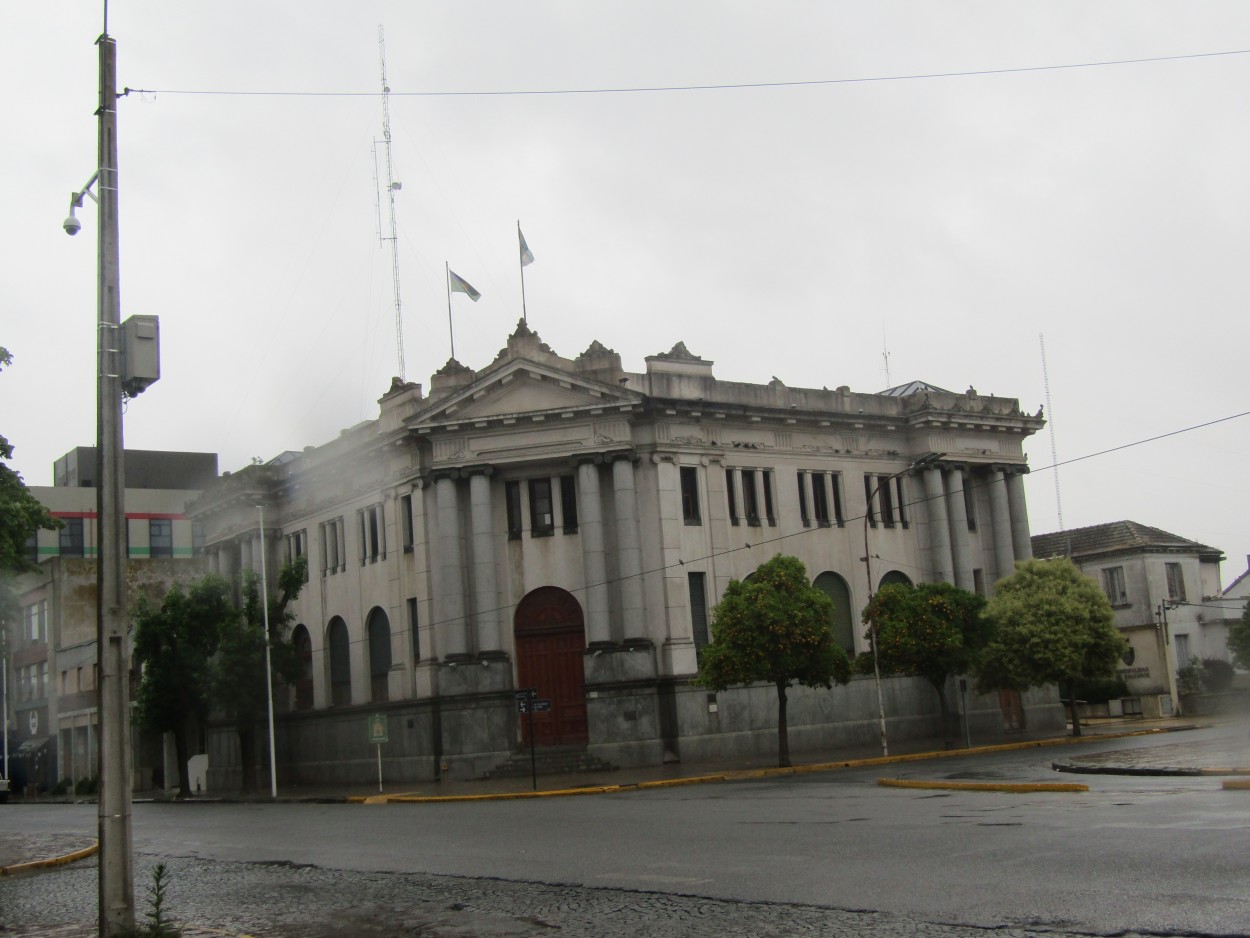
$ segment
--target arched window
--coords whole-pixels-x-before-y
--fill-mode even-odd
[[[314,698],[314,686],[312,668],[312,644],[308,629],[302,624],[298,624],[293,631],[292,638],[299,665],[298,675],[295,684],[295,710],[312,710]]]
[[[829,596],[833,603],[833,608],[830,623],[835,642],[846,651],[848,655],[855,656],[854,618],[849,587],[846,580],[836,573],[827,571],[817,576],[813,585]]]
[[[371,687],[371,700],[375,702],[385,702],[388,698],[388,673],[391,667],[391,639],[389,619],[384,610],[376,606],[369,614],[367,625]]]
[[[351,689],[350,646],[347,626],[341,617],[335,616],[330,622],[327,632],[328,661],[329,679],[332,706],[343,706],[350,705],[352,696]]]

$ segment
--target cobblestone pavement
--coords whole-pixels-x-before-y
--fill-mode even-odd
[[[871,912],[801,905],[730,901],[693,895],[586,888],[557,884],[423,875],[355,873],[281,863],[239,863],[163,858],[169,871],[168,908],[185,938],[247,935],[262,938],[375,938],[394,935],[427,938],[634,938],[639,935],[714,938],[826,935],[950,938],[1025,938],[1029,936],[1071,937],[1058,922],[1006,922],[994,929],[929,922]],[[0,880],[1,934],[34,938],[88,938],[95,935],[96,864],[93,859],[69,867]],[[142,856],[136,860],[136,905],[140,915],[146,908],[146,887],[155,858]]]

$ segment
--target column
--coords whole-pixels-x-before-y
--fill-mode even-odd
[[[1024,482],[1024,472],[1014,471],[1007,475],[1007,492],[1011,525],[1013,551],[1016,560],[1027,560],[1033,558]]]
[[[636,493],[633,462],[628,458],[621,458],[613,461],[613,476],[616,519],[618,570],[620,578],[621,611],[625,639],[643,637],[643,595],[641,575],[641,554],[636,502]]]
[[[936,466],[924,470],[924,480],[927,514],[929,521],[929,538],[933,559],[933,573],[939,582],[954,583],[954,565],[951,544],[951,534],[941,469]]]
[[[730,523],[737,523],[743,525],[747,525],[746,507],[743,495],[743,481],[741,469],[729,470],[735,509],[735,514]]]
[[[209,572],[216,575],[221,575],[220,549],[215,546],[207,550],[207,556],[208,560]]]
[[[996,580],[1010,575],[1014,568],[1014,555],[1012,547],[1012,537],[1011,522],[1005,477],[1002,469],[991,469],[988,476],[996,571]]]
[[[238,547],[240,559],[240,565],[239,569],[241,573],[253,570],[253,541],[251,537],[243,536],[238,543]]]
[[[604,536],[598,464],[590,460],[579,463],[577,470],[579,509],[579,531],[582,548],[587,607],[586,612],[587,639],[589,645],[611,644],[611,636]]]
[[[955,583],[958,588],[972,591],[975,587],[973,572],[974,567],[967,519],[968,511],[965,496],[963,471],[956,467],[950,469],[946,475],[947,504]]]
[[[435,652],[442,658],[465,655],[467,651],[467,629],[464,610],[464,584],[461,555],[461,536],[456,479],[444,475],[435,482],[439,536],[439,600],[436,625],[439,647]]]
[[[490,470],[486,469],[470,476],[469,484],[471,509],[475,610],[477,633],[477,649],[479,653],[502,650],[502,644],[499,626],[498,594],[496,584],[496,565],[494,553],[495,534],[492,516]]]

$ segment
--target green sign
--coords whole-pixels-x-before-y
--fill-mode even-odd
[[[370,744],[379,744],[388,742],[387,722],[385,715],[379,714],[373,714],[368,719],[368,735]]]

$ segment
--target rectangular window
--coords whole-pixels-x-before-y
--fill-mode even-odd
[[[531,537],[548,536],[554,534],[554,520],[551,482],[549,478],[529,479],[529,489],[531,532]]]
[[[762,486],[764,502],[764,512],[767,523],[771,526],[776,526],[776,518],[773,494],[773,472],[770,470],[761,470],[760,474]]]
[[[897,476],[895,479],[897,519],[901,526],[905,528],[909,527],[909,522],[906,509],[906,501],[903,476]]]
[[[306,541],[306,530],[301,530],[285,536],[285,559],[287,563],[291,563],[306,555],[307,550]]]
[[[508,539],[512,540],[519,539],[522,534],[522,514],[520,485],[519,481],[507,481],[505,485],[505,493]]]
[[[808,474],[800,470],[797,475],[800,515],[803,526],[810,526],[811,520],[808,510]]]
[[[1165,571],[1168,599],[1181,602],[1186,602],[1186,593],[1182,567],[1180,563],[1165,563]]]
[[[1123,567],[1104,568],[1102,571],[1103,587],[1108,599],[1113,606],[1127,605],[1128,601]]]
[[[414,663],[419,662],[421,658],[419,635],[418,610],[418,601],[416,597],[411,597],[406,600]]]
[[[385,559],[385,536],[383,506],[379,503],[357,511],[358,520],[359,554],[361,565],[369,564]]]
[[[149,557],[154,558],[169,558],[173,556],[172,519],[149,519]]]
[[[206,537],[204,527],[201,522],[193,520],[191,525],[192,543],[192,552],[193,556],[203,556],[206,543]]]
[[[698,468],[693,466],[681,466],[680,471],[680,480],[682,513],[684,522],[689,525],[701,525],[701,517],[698,486]]]
[[[38,641],[38,609],[37,604],[33,604],[25,608],[26,629],[25,630],[27,639],[32,642]]]
[[[336,573],[345,568],[345,535],[343,519],[339,518],[324,522],[319,527],[319,537],[321,553],[321,570],[323,576]]]
[[[985,596],[986,592],[983,569],[977,568],[973,570],[973,578],[974,592],[980,596]]]
[[[826,527],[831,526],[827,486],[825,473],[816,472],[810,474],[812,481],[812,490],[813,512],[817,526]]]
[[[32,532],[25,541],[23,548],[23,554],[26,560],[30,563],[38,563],[38,539],[37,532]]]
[[[560,476],[560,486],[562,517],[562,531],[566,534],[576,533],[578,529],[578,521],[575,477],[571,475]]]
[[[760,515],[758,501],[758,494],[756,486],[756,470],[742,470],[740,474],[743,496],[743,510],[748,526],[760,526]]]
[[[878,475],[876,488],[880,501],[880,515],[885,527],[890,528],[895,527],[894,499],[889,476],[882,476]]]
[[[838,527],[844,527],[845,523],[845,518],[843,508],[843,501],[841,489],[841,475],[838,473],[830,473],[829,477],[832,489],[834,514],[834,518],[835,522]]]
[[[977,526],[976,522],[975,505],[975,489],[967,474],[962,476],[962,483],[964,494],[965,507],[968,531],[976,530]]]
[[[411,552],[414,547],[414,530],[412,510],[412,497],[409,493],[400,497],[399,502],[402,545],[403,552]]]
[[[705,584],[705,574],[701,572],[690,572],[688,578],[692,627],[692,633],[696,648],[701,648],[709,643],[709,638]]]
[[[735,489],[735,470],[731,469],[725,469],[727,498],[729,517],[731,525],[738,525],[739,523],[737,500]]]
[[[61,556],[84,557],[83,518],[62,518],[64,526],[59,532],[60,550]]]
[[[872,474],[865,473],[863,478],[866,502],[866,517],[870,526],[874,528],[877,526],[877,517],[873,501],[874,483]]]

